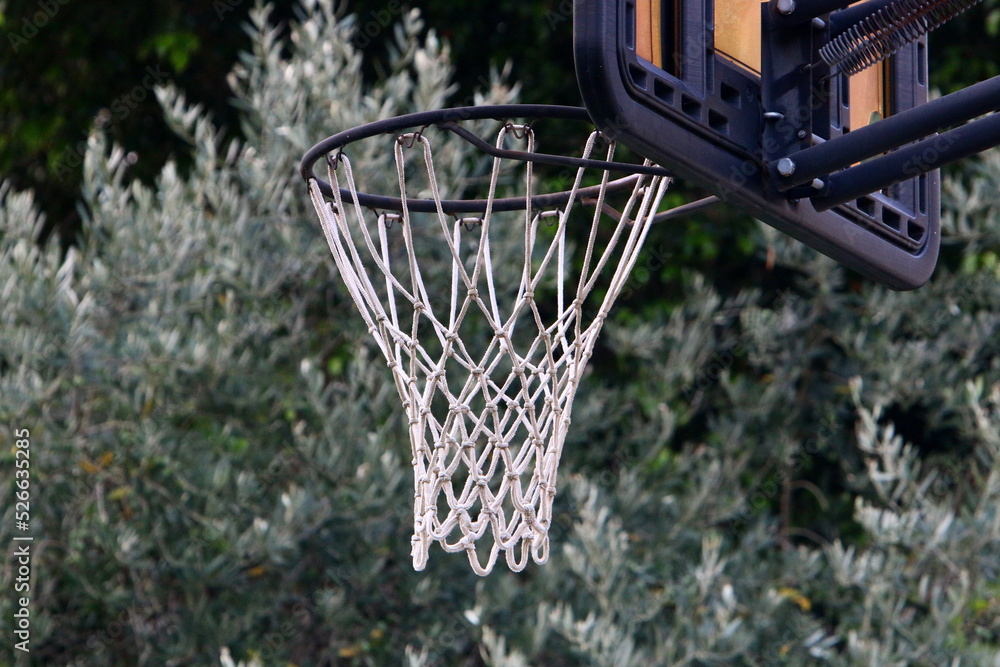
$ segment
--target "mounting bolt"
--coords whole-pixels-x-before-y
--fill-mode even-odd
[[[812,19],[811,25],[814,29],[819,30],[823,30],[826,26],[826,22],[820,18],[816,17]]]
[[[806,138],[808,133],[804,130],[799,130],[797,134],[797,138],[801,140]]]
[[[783,119],[784,115],[779,112],[764,112],[763,116],[765,120],[774,121],[779,121]]]
[[[816,178],[811,182],[811,187],[816,190],[821,190],[825,187],[826,183],[822,179]]]
[[[786,157],[779,160],[777,166],[777,170],[780,175],[784,177],[789,177],[794,174],[796,167],[795,163],[789,158]]]
[[[796,7],[794,0],[777,0],[776,4],[776,8],[779,13],[786,16],[792,14]]]

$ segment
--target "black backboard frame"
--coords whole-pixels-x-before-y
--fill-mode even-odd
[[[675,59],[663,69],[639,57],[630,41],[629,18],[634,16],[638,0],[574,0],[574,37],[577,75],[584,101],[593,121],[604,132],[684,178],[870,278],[896,289],[913,289],[927,282],[936,265],[940,242],[940,179],[935,170],[823,212],[815,210],[806,193],[779,193],[771,181],[766,167],[783,151],[807,148],[816,136],[828,140],[846,131],[843,77],[817,68],[809,74],[815,95],[798,108],[782,108],[783,119],[765,118],[765,106],[776,104],[775,86],[763,90],[759,75],[714,52],[712,28],[713,0],[664,0],[663,5],[676,20],[677,48],[663,57]],[[890,68],[893,113],[913,108],[927,102],[927,45],[924,37],[893,56]],[[822,40],[821,33],[805,48],[814,51]],[[802,42],[792,39],[787,49],[803,49]],[[786,64],[789,53],[769,54]],[[795,29],[799,31],[822,30],[806,25]],[[779,43],[766,48],[781,51],[784,47]],[[772,138],[783,137],[779,147]]]

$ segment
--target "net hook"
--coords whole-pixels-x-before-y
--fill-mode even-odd
[[[416,143],[423,141],[423,135],[428,126],[424,125],[414,132],[410,132],[398,135],[396,141],[407,149],[413,148]]]
[[[478,216],[458,217],[456,215],[456,221],[464,227],[466,231],[473,231],[476,226],[481,226],[483,223],[483,218]]]
[[[505,127],[517,140],[522,140],[527,138],[533,134],[533,130],[530,123],[526,123],[518,124],[510,122],[506,122]]]
[[[344,158],[343,147],[340,147],[332,157],[330,153],[326,153],[325,157],[328,167],[334,170],[338,168],[339,164],[341,164]]]
[[[382,222],[386,229],[387,230],[391,229],[394,223],[402,220],[401,214],[388,212],[379,214],[376,212],[382,220]]]

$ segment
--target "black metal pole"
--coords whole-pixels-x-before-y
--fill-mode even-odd
[[[995,113],[939,135],[899,149],[889,154],[834,174],[827,181],[824,191],[811,199],[817,211],[822,211],[958,161],[993,147],[1000,145],[1000,113]]]
[[[776,27],[783,29],[793,28],[810,21],[815,17],[844,9],[851,5],[856,0],[771,0],[769,4],[777,19],[775,23]]]
[[[845,31],[864,19],[891,4],[895,1],[893,0],[869,0],[866,2],[851,6],[835,13],[830,16],[831,39],[836,38]]]
[[[1000,108],[1000,75],[961,90],[822,143],[788,155],[784,161],[772,161],[770,171],[778,190],[783,191],[812,181],[860,162]]]

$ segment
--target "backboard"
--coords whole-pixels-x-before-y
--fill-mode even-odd
[[[845,187],[833,198],[826,172],[800,183],[775,170],[794,171],[795,164],[781,158],[843,136],[881,120],[924,105],[928,98],[926,36],[905,44],[889,58],[851,75],[822,61],[819,52],[839,31],[828,14],[776,30],[774,5],[753,0],[576,0],[574,19],[576,68],[583,98],[595,124],[611,136],[690,181],[863,274],[898,290],[921,286],[933,272],[939,251],[939,172],[897,164],[898,172],[909,177],[869,192]]]

